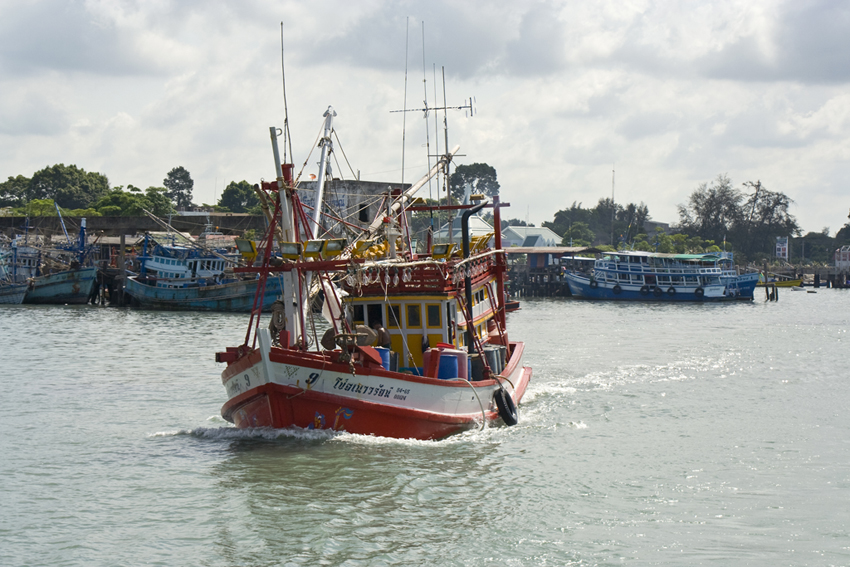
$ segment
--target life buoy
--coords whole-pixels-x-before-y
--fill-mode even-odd
[[[670,296],[675,296],[676,292],[675,288],[672,286],[670,286],[667,290],[667,294]]]
[[[649,286],[645,285],[640,288],[640,294],[646,296],[644,295],[648,295],[649,291]]]
[[[598,283],[596,280],[592,279],[591,278],[589,285],[590,287],[595,289],[596,288],[598,287]]]
[[[613,288],[612,287],[612,292],[615,294],[620,294],[622,290],[619,284],[615,284]]]
[[[663,290],[659,287],[657,286],[653,288],[653,293],[655,297],[659,297],[662,296],[663,292]]]
[[[702,298],[704,295],[704,289],[701,287],[699,287],[695,289],[694,293],[697,298]]]
[[[498,413],[506,425],[511,426],[518,424],[518,414],[517,409],[509,393],[503,388],[499,388],[494,394],[494,400],[498,409]]]

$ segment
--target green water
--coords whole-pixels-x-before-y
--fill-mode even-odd
[[[0,307],[0,483],[0,565],[700,565],[850,565],[850,399],[847,368],[850,292],[823,289],[816,294],[787,291],[779,301],[716,305],[623,305],[564,300],[527,300],[509,319],[511,338],[527,341],[526,361],[535,371],[516,426],[469,432],[436,443],[301,431],[236,431],[217,416],[225,396],[213,352],[242,342],[247,319],[239,315],[163,313],[85,307],[5,306]]]

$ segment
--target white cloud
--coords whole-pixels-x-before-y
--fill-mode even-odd
[[[196,202],[211,202],[229,181],[273,176],[268,127],[283,125],[280,66],[279,22],[284,21],[290,125],[297,169],[305,162],[328,104],[337,109],[339,175],[350,176],[342,152],[365,179],[400,181],[402,116],[389,111],[403,108],[405,53],[408,49],[407,109],[423,105],[422,21],[425,29],[425,71],[428,105],[442,105],[441,69],[446,67],[446,103],[459,107],[469,96],[477,97],[477,116],[468,119],[462,111],[449,111],[450,144],[462,145],[459,163],[488,162],[497,169],[504,197],[514,207],[505,214],[541,223],[576,200],[589,206],[611,193],[611,167],[617,165],[617,200],[647,203],[654,219],[676,221],[676,209],[699,184],[726,172],[736,184],[757,179],[797,200],[792,211],[807,231],[843,225],[848,173],[850,98],[845,92],[850,68],[849,10],[842,3],[723,0],[698,2],[634,0],[509,2],[331,1],[82,1],[35,0],[4,2],[0,33],[0,176],[28,174],[54,163],[70,163],[106,174],[114,184],[160,185],[168,170],[181,164],[194,175]],[[428,167],[422,113],[408,113],[404,180],[412,181]],[[433,114],[428,123],[431,151],[443,146],[443,133],[434,131]]]

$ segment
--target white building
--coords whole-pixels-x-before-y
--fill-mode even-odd
[[[545,247],[560,246],[562,239],[557,233],[548,228],[542,227],[516,226],[508,226],[502,232],[503,248],[508,248],[513,246],[530,247]]]
[[[850,245],[846,245],[835,251],[834,259],[835,263],[835,267],[839,269],[850,269]]]

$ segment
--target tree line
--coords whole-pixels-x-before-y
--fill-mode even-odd
[[[107,176],[97,172],[88,172],[74,165],[55,164],[38,171],[30,177],[19,175],[0,183],[0,208],[6,208],[10,214],[21,216],[56,216],[56,205],[68,216],[142,216],[146,210],[158,216],[167,216],[180,208],[187,209],[193,207],[192,194],[194,183],[189,172],[182,166],[175,167],[166,174],[162,186],[151,186],[144,190],[133,185],[111,187]],[[250,183],[244,181],[232,182],[224,189],[215,209],[223,212],[252,213],[259,214],[259,201]]]
[[[609,198],[601,198],[593,208],[585,208],[575,200],[570,207],[555,212],[552,220],[542,223],[561,237],[564,246],[593,246],[603,249],[622,247],[638,250],[682,253],[726,250],[735,252],[740,262],[774,260],[776,236],[793,236],[790,260],[829,263],[836,248],[850,243],[850,221],[832,238],[828,227],[804,234],[790,210],[793,200],[783,193],[770,190],[759,181],[746,181],[737,189],[727,175],[719,175],[713,181],[700,184],[690,195],[687,203],[678,205],[678,224],[670,235],[661,229],[646,230],[646,222],[651,219],[648,206],[643,203],[618,204]],[[36,172],[30,177],[19,175],[0,184],[0,208],[10,209],[11,214],[23,216],[56,215],[54,203],[70,216],[140,216],[145,209],[158,216],[165,216],[180,208],[192,207],[193,179],[185,168],[179,165],[167,173],[161,187],[151,186],[144,190],[132,185],[111,188],[107,176],[97,172],[88,172],[74,165],[55,164]],[[450,177],[447,190],[456,204],[463,200],[466,190],[489,197],[499,194],[500,187],[495,168],[487,164],[459,165]],[[222,212],[261,214],[259,202],[251,184],[244,180],[229,182],[214,208]],[[432,225],[436,231],[457,213],[441,211],[433,213],[414,213],[411,228],[421,237]],[[524,220],[502,220],[502,226],[526,226]],[[440,204],[439,200],[428,200],[429,204]],[[485,216],[492,224],[492,213]]]

